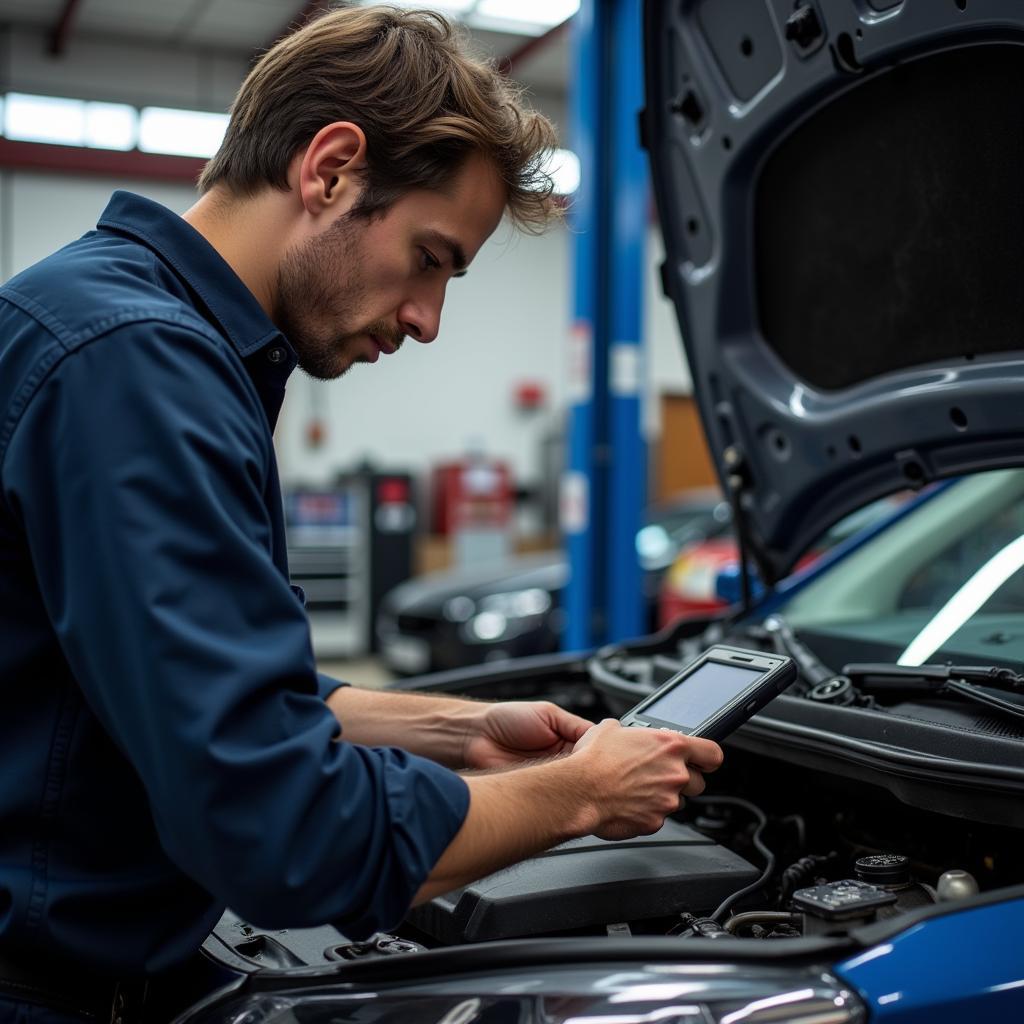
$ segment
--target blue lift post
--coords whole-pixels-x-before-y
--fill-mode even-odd
[[[562,519],[571,576],[567,591],[565,648],[573,650],[638,634],[644,630],[642,579],[634,544],[646,496],[646,447],[641,430],[643,365],[641,345],[643,260],[648,204],[646,165],[637,138],[637,117],[642,104],[641,0],[583,0],[574,27],[573,143],[581,162],[582,179],[571,217],[575,263],[574,320],[570,338],[569,421],[568,468],[563,482]]]
[[[611,422],[610,508],[611,516],[608,552],[611,558],[608,603],[609,627],[607,640],[620,640],[646,632],[641,570],[635,545],[647,496],[647,448],[641,421],[645,371],[642,342],[644,257],[649,210],[647,160],[639,144],[638,120],[643,101],[641,0],[619,0],[614,6],[611,125],[612,137],[610,202],[609,289],[611,341],[609,371]]]

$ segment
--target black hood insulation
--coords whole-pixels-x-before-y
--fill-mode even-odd
[[[760,325],[765,341],[794,373],[818,388],[834,391],[901,368],[1021,349],[1024,332],[1024,45],[987,43],[917,59],[855,86],[804,122],[775,149],[763,167],[756,191],[756,270]]]

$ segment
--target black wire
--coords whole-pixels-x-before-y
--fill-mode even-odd
[[[754,804],[742,798],[726,796],[717,796],[713,797],[693,798],[687,802],[691,805],[705,806],[724,805],[737,806],[749,812],[758,823],[751,841],[765,859],[765,866],[761,876],[754,882],[726,898],[712,914],[708,915],[710,919],[717,921],[735,902],[744,896],[762,887],[770,877],[775,868],[775,856],[761,840],[761,836],[768,823],[766,815]]]
[[[798,887],[803,883],[812,879],[817,870],[832,861],[838,856],[835,850],[826,855],[817,855],[811,854],[802,857],[782,871],[779,882],[780,895],[784,900]]]

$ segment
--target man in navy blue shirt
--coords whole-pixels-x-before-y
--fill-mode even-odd
[[[499,74],[461,54],[442,18],[425,13],[363,8],[336,11],[278,44],[254,68],[237,98],[223,146],[200,179],[201,199],[182,217],[135,195],[116,193],[93,231],[0,288],[0,765],[0,1019],[59,1019],[103,1015],[133,984],[171,972],[194,952],[226,905],[262,926],[334,924],[354,938],[398,923],[408,907],[569,838],[591,833],[616,838],[654,831],[722,758],[713,742],[584,721],[548,703],[482,704],[441,697],[360,691],[316,674],[302,602],[290,586],[272,433],[288,376],[297,364],[321,379],[436,338],[446,285],[466,268],[504,214],[531,228],[553,215],[538,156],[554,139],[545,119],[525,109]],[[502,770],[461,777],[459,768]]]

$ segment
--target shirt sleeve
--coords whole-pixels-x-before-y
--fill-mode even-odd
[[[344,681],[340,681],[323,673],[317,673],[318,692],[322,700],[326,700],[334,691],[342,687],[352,685]]]
[[[43,382],[14,431],[4,466],[4,493],[26,531],[41,593],[63,653],[91,708],[142,779],[161,844],[180,869],[240,914],[265,927],[296,927],[333,922],[353,938],[395,925],[465,818],[469,799],[465,782],[442,766],[397,749],[369,748],[341,741],[339,725],[321,697],[340,683],[316,675],[304,609],[270,556],[272,525],[266,502],[278,493],[269,431],[257,394],[240,360],[225,342],[191,327],[154,321],[120,327],[67,355]]]

